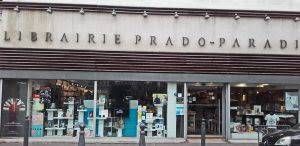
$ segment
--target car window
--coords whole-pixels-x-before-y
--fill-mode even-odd
[[[300,130],[300,124],[296,124],[296,125],[291,128],[293,129]]]

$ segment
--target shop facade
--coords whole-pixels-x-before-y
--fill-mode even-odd
[[[258,11],[254,14],[250,11],[187,9],[160,8],[63,4],[48,4],[1,2],[2,11],[0,41],[1,62],[0,66],[1,90],[1,137],[18,137],[23,135],[23,127],[25,116],[30,116],[31,137],[77,137],[79,130],[78,125],[82,124],[86,125],[85,132],[87,137],[97,138],[106,137],[138,137],[140,122],[146,123],[147,138],[186,138],[200,136],[201,120],[205,118],[207,134],[227,139],[256,139],[257,135],[255,125],[270,125],[270,116],[276,116],[275,124],[293,126],[299,123],[300,118],[299,105],[300,74],[298,40],[298,32],[300,25],[296,20],[298,13]]]

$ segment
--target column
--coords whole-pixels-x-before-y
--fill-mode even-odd
[[[184,139],[187,140],[187,134],[188,120],[188,107],[187,103],[188,93],[187,83],[184,83]]]
[[[225,121],[226,117],[226,93],[225,84],[222,89],[222,99],[221,103],[222,105],[222,134],[223,138],[226,138],[226,119]]]
[[[225,127],[226,126],[225,140],[228,141],[230,138],[230,85],[231,84],[227,83],[225,85],[225,101],[226,105],[225,106],[226,110],[226,114],[225,117],[226,117],[225,119],[226,123]]]
[[[32,80],[29,79],[27,83],[27,102],[26,106],[27,104],[26,112],[26,116],[29,117],[31,116],[31,102],[30,102],[32,98]]]
[[[298,112],[298,123],[300,123],[300,89],[298,89],[298,109],[299,107]]]
[[[176,101],[177,87],[177,83],[168,83],[167,86],[168,103],[167,106],[167,137],[172,138],[176,138]]]
[[[97,100],[97,81],[94,81],[94,102],[93,117],[93,127],[92,125],[93,129],[93,137],[96,137],[96,114]]]
[[[3,83],[3,79],[0,79],[0,126],[1,128],[1,124],[2,118],[1,116],[2,112],[2,93]]]

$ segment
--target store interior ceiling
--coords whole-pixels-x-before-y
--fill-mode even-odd
[[[270,90],[288,89],[296,89],[294,90],[300,89],[300,85],[294,85],[288,84],[290,85],[282,84],[277,84],[259,83],[231,83],[231,87],[233,88],[237,87],[238,88],[264,88]],[[198,82],[194,83],[189,83],[188,86],[189,89],[204,89],[214,87],[221,87],[225,85],[222,83],[214,83],[210,82],[206,83],[201,83]]]

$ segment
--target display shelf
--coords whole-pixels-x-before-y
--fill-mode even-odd
[[[86,112],[88,110],[83,109],[85,110],[79,109],[76,111],[81,112]]]
[[[106,105],[105,104],[105,102],[97,102],[97,105],[102,106]]]
[[[49,128],[45,128],[45,130],[65,130],[67,128],[59,127],[47,127]]]
[[[161,103],[162,104],[154,104],[155,107],[163,107],[165,105]]]
[[[57,111],[59,109],[46,109],[46,111]]]
[[[68,136],[69,135],[73,133],[74,127],[74,99],[72,98],[70,99],[73,99],[67,102],[64,102],[64,105],[68,105],[67,108],[67,113],[66,111],[67,116],[61,116],[65,114],[64,113],[62,109],[46,109],[46,110],[48,114],[47,119],[48,121],[52,121],[53,127],[48,127],[44,129],[47,131],[47,136],[65,136],[64,133],[65,129]],[[53,116],[56,115],[55,117]]]
[[[62,104],[67,105],[74,105],[76,103],[72,102],[65,102]]]
[[[63,119],[61,120],[66,119],[74,119],[74,117],[53,117],[53,119]]]
[[[107,119],[107,117],[96,117],[97,120],[103,120]]]

